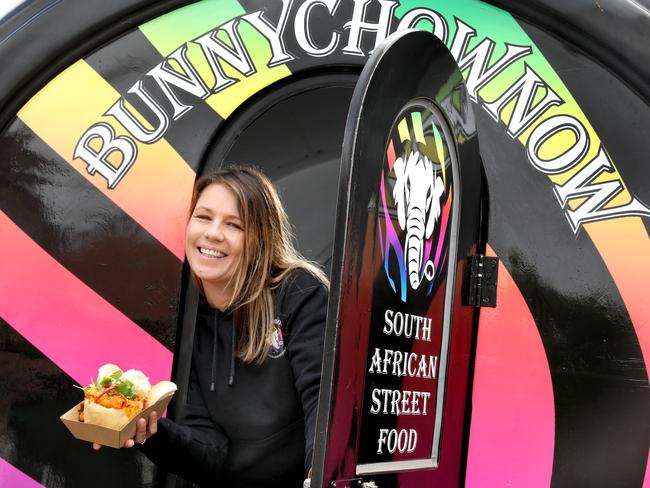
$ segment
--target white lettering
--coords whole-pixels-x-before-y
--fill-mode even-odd
[[[349,36],[348,43],[342,50],[343,53],[359,56],[363,56],[367,55],[361,49],[361,41],[363,32],[372,32],[376,33],[374,47],[387,37],[390,30],[390,24],[393,13],[399,2],[391,0],[378,0],[380,7],[380,14],[377,23],[369,22],[365,20],[365,16],[368,4],[373,0],[354,0],[354,7],[351,21],[344,24],[344,29],[349,30]]]
[[[467,48],[472,37],[476,36],[475,29],[456,18],[457,29],[450,50],[462,72],[469,67],[466,79],[466,88],[471,99],[476,103],[478,91],[514,62],[532,53],[530,46],[517,46],[506,43],[506,53],[497,61],[493,63],[491,67],[487,67],[495,47],[495,42],[488,38],[483,39],[472,51],[467,52]]]
[[[372,394],[372,400],[373,404],[370,409],[370,413],[375,414],[379,413],[381,406],[381,402],[379,398],[378,399],[378,394],[379,390],[377,389],[373,389]]]
[[[394,351],[393,362],[392,375],[397,376],[401,376],[401,375],[403,368],[400,368],[401,364],[403,358],[406,359],[406,355],[400,351]]]
[[[382,363],[383,369],[383,371],[386,372],[389,366],[393,359],[393,351],[385,348],[384,352],[383,365]]]
[[[545,120],[533,129],[527,142],[527,152],[529,159],[534,166],[541,171],[547,174],[555,174],[563,172],[569,169],[581,161],[588,149],[589,139],[585,129],[581,122],[572,116],[566,115],[555,115]],[[565,130],[569,130],[573,132],[576,138],[575,143],[571,147],[561,154],[549,160],[544,160],[538,155],[542,145],[554,135]]]
[[[375,351],[372,357],[371,364],[369,369],[369,373],[386,374],[385,370],[382,369],[381,362],[380,349],[375,347]]]
[[[187,45],[185,43],[177,49],[166,59],[147,73],[147,75],[154,79],[172,105],[173,109],[173,119],[176,120],[192,108],[192,107],[181,102],[176,94],[171,90],[170,85],[174,86],[184,91],[202,99],[206,98],[210,95],[210,91],[187,58]],[[180,66],[184,72],[184,74],[179,73],[168,65],[170,59],[175,60]]]
[[[498,122],[500,114],[506,104],[516,97],[516,102],[509,121],[507,131],[512,138],[516,138],[523,132],[544,112],[552,106],[560,105],[563,101],[526,63],[525,68],[525,74],[505,91],[501,96],[492,102],[484,104],[485,110]],[[539,87],[545,87],[546,91],[544,98],[531,108]]]
[[[157,125],[150,129],[146,127],[127,109],[123,98],[120,98],[104,115],[112,116],[120,122],[130,134],[139,141],[147,144],[151,144],[159,140],[165,133],[169,125],[169,116],[153,97],[144,89],[142,80],[138,80],[127,92],[137,95],[149,108],[158,120]]]
[[[432,319],[425,317],[412,315],[394,311],[387,309],[384,314],[384,322],[383,333],[386,335],[395,335],[397,338],[403,336],[407,338],[413,338],[429,342],[431,339],[431,331]]]
[[[93,175],[97,172],[108,181],[108,188],[113,189],[127,173],[137,156],[137,146],[130,138],[123,136],[116,137],[114,129],[107,123],[100,122],[90,127],[82,136],[76,146],[73,155],[74,159],[80,158],[88,165],[87,170],[89,174]],[[115,165],[108,161],[108,157],[115,152],[121,154],[122,158],[120,165]],[[96,138],[101,139],[102,144],[100,150],[96,151],[90,146],[90,142]]]
[[[650,210],[634,198],[626,205],[608,208],[603,208],[624,189],[620,180],[613,180],[596,183],[593,181],[604,172],[614,173],[615,169],[603,147],[601,146],[597,156],[562,185],[555,185],[554,190],[556,196],[563,208],[570,200],[583,197],[589,197],[575,209],[566,209],[566,215],[575,234],[583,223],[631,215],[650,217]]]
[[[219,61],[219,57],[245,76],[248,76],[256,72],[255,68],[249,55],[236,28],[241,19],[235,18],[219,28],[208,32],[193,41],[201,47],[215,78],[215,83],[212,89],[215,93],[237,82],[238,80],[228,77],[225,73]],[[217,38],[217,32],[222,29],[227,33],[233,46],[232,48]]]
[[[395,452],[403,453],[405,452],[410,453],[414,451],[417,445],[417,431],[414,429],[403,429],[399,430],[393,429],[380,429],[379,433],[377,454],[383,454],[383,447],[386,447],[387,451],[391,454]]]
[[[433,27],[433,34],[445,44],[447,43],[448,33],[448,25],[445,19],[438,13],[432,10],[425,8],[416,8],[406,13],[401,19],[399,24],[396,30],[401,30],[415,27],[417,23],[422,20],[426,20],[432,23]]]
[[[317,6],[324,6],[332,16],[341,0],[306,0],[298,9],[295,16],[294,25],[296,39],[301,48],[307,53],[314,57],[325,57],[332,53],[337,47],[340,37],[339,32],[333,32],[328,45],[320,49],[313,40],[310,33],[309,22],[312,9]]]
[[[264,15],[262,11],[254,12],[241,17],[258,30],[269,41],[273,55],[267,66],[272,67],[285,63],[294,59],[294,58],[286,49],[283,37],[284,30],[287,24],[288,16],[293,0],[282,0],[283,7],[277,26],[274,26]]]
[[[431,337],[432,319],[430,318],[424,317],[424,324],[422,330],[422,340],[425,341],[429,342],[431,341]]]
[[[373,414],[381,414],[385,415],[389,414],[397,416],[404,415],[427,415],[428,401],[432,393],[426,391],[398,390],[374,388],[371,394],[373,404],[369,411]]]
[[[383,333],[387,335],[391,334],[393,329],[392,320],[394,313],[391,309],[386,309],[384,317],[384,324]]]

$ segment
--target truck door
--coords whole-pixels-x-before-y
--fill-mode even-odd
[[[312,487],[457,487],[462,479],[473,330],[477,319],[476,294],[467,287],[469,263],[480,265],[481,192],[481,163],[474,118],[461,74],[447,48],[429,32],[401,31],[385,40],[374,52],[362,72],[352,97],[344,139],[332,265],[332,282],[323,374]],[[492,271],[497,263],[483,264]]]

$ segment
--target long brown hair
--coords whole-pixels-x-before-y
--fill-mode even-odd
[[[232,280],[234,292],[228,307],[232,311],[238,332],[238,356],[242,361],[261,363],[267,358],[269,340],[275,329],[274,324],[275,314],[273,293],[290,271],[299,268],[307,270],[328,286],[328,279],[318,265],[305,259],[294,247],[291,226],[278,194],[270,180],[258,170],[249,166],[231,165],[199,178],[195,183],[190,208],[190,217],[203,190],[212,184],[222,184],[232,191],[237,200],[244,229],[244,247],[242,256]],[[192,276],[201,293],[205,293],[200,279],[192,271]]]

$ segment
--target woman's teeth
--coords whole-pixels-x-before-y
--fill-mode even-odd
[[[213,250],[211,249],[199,248],[200,253],[206,256],[220,258],[225,257],[225,254],[219,251]]]

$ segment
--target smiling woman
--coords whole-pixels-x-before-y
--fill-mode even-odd
[[[245,237],[238,203],[234,193],[224,184],[216,183],[206,187],[200,195],[188,223],[186,231],[186,256],[197,282],[212,307],[223,309],[227,308],[234,295],[234,277],[244,249]]]
[[[202,297],[198,310],[192,351],[188,401],[174,422],[167,419],[140,419],[136,434],[124,447],[137,445],[154,463],[191,481],[213,485],[255,487],[298,486],[311,469],[327,303],[327,279],[319,267],[304,259],[293,247],[289,221],[274,187],[265,175],[252,167],[230,166],[198,179],[194,188],[186,231],[186,253],[192,276]]]

